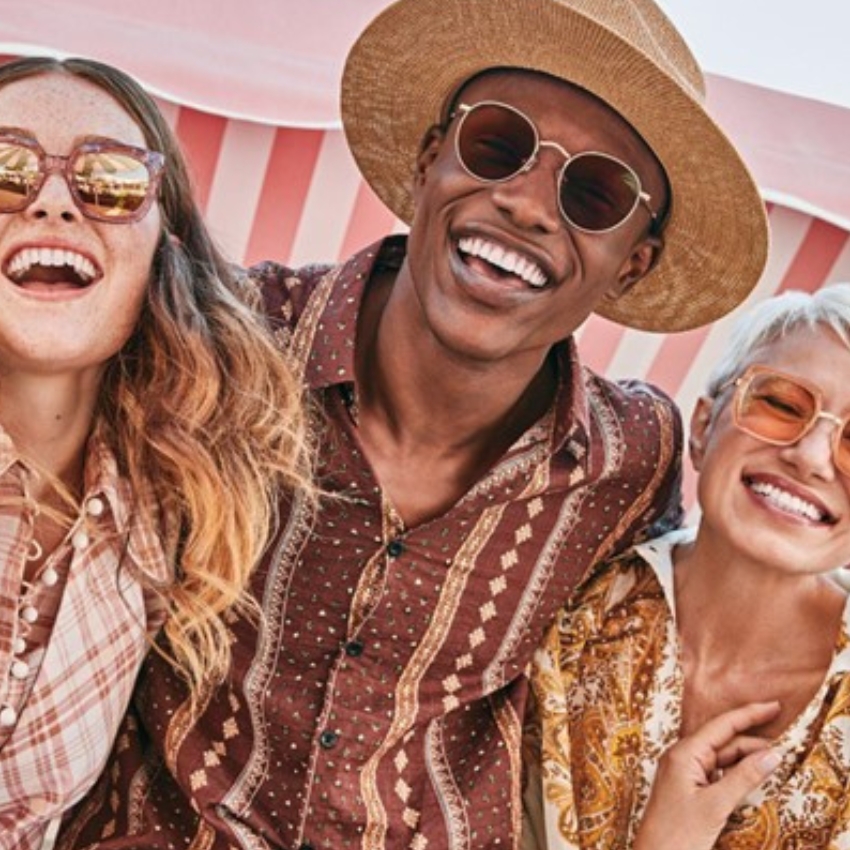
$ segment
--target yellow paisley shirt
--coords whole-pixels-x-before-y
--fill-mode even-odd
[[[529,717],[524,743],[527,772],[523,850],[624,850],[631,846],[635,827],[643,814],[659,756],[677,740],[681,721],[683,678],[674,613],[672,547],[693,537],[692,530],[679,530],[639,546],[595,571],[561,612],[535,656],[531,672],[536,708]],[[715,847],[724,850],[850,850],[850,640],[850,606],[845,606],[843,623],[829,671],[818,693],[776,744],[785,757],[779,768],[733,813]]]

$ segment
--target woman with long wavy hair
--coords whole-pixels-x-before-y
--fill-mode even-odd
[[[163,626],[170,657],[196,694],[224,675],[230,661],[226,611],[256,607],[245,587],[275,520],[281,488],[310,499],[309,456],[298,382],[251,304],[253,292],[243,275],[220,254],[204,226],[176,138],[152,99],[132,78],[109,66],[83,59],[28,58],[0,65],[0,564],[0,847],[37,848],[48,823],[84,794],[102,767],[131,692],[135,676],[155,633]]]

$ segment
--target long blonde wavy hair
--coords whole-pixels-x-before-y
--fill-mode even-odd
[[[137,494],[151,487],[165,525],[161,530],[166,552],[174,565],[174,581],[164,594],[170,612],[165,629],[169,656],[194,690],[222,677],[230,664],[230,646],[224,616],[234,606],[256,616],[259,611],[246,586],[274,525],[281,488],[311,493],[310,459],[300,387],[251,300],[256,297],[243,273],[221,255],[202,220],[179,142],[151,97],[126,73],[89,59],[32,57],[0,65],[0,85],[46,73],[70,74],[88,81],[111,95],[142,128],[148,149],[164,153],[166,164],[158,196],[164,227],[155,253],[147,294],[135,332],[105,371],[95,419]]]

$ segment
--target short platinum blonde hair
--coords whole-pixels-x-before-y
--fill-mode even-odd
[[[736,377],[755,360],[758,353],[792,332],[801,329],[815,330],[821,328],[830,328],[850,349],[850,283],[834,283],[812,293],[792,290],[764,300],[740,316],[733,327],[725,352],[709,377],[706,393],[710,397],[715,397],[721,388]]]

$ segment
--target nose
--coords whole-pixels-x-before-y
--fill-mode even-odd
[[[843,425],[842,420],[832,414],[821,412],[815,425],[796,443],[782,448],[780,454],[783,459],[797,468],[802,477],[815,477],[825,480],[834,480],[836,473],[834,453],[838,431]]]
[[[67,222],[78,220],[81,216],[75,203],[66,179],[64,173],[57,169],[51,169],[45,178],[33,201],[24,212],[27,216],[36,219],[57,219]]]
[[[523,171],[510,179],[493,185],[492,196],[495,204],[519,227],[549,233],[556,233],[564,225],[558,202],[558,185],[564,158],[556,151],[548,151],[542,147]]]

